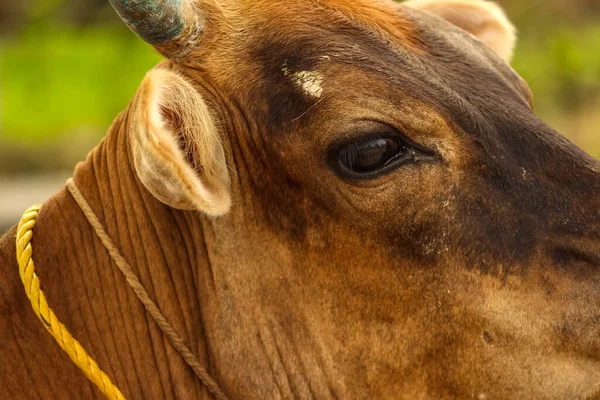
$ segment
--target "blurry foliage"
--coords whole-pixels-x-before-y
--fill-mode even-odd
[[[111,122],[132,97],[145,72],[160,60],[152,48],[135,37],[118,19],[106,0],[24,0],[0,2],[0,174],[26,170],[35,171],[47,168],[69,168],[89,150],[105,132]],[[541,117],[570,137],[592,154],[600,157],[600,18],[600,0],[499,0],[521,32],[514,67],[529,83],[534,93],[537,111]]]
[[[519,41],[513,66],[527,81],[535,94],[537,106],[542,114],[560,109],[566,114],[600,100],[600,1],[579,0],[579,6],[576,1],[553,0],[538,4],[539,2],[519,2],[503,1],[511,17],[519,29]]]
[[[50,135],[70,135],[78,131],[94,129],[106,125],[124,108],[127,99],[132,97],[139,82],[147,70],[160,59],[152,49],[133,35],[123,35],[121,28],[93,27],[84,29],[43,27],[35,26],[20,34],[18,41],[12,41],[3,45],[0,74],[4,101],[2,109],[3,118],[2,129],[7,137],[28,137],[38,140]]]

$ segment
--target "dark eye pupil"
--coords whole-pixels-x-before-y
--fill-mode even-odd
[[[400,144],[398,140],[391,138],[376,138],[361,142],[356,142],[340,149],[339,156],[340,162],[348,169],[355,172],[370,172],[378,169],[384,166],[399,155],[403,154],[405,148]]]

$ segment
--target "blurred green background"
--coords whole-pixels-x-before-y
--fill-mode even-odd
[[[160,60],[151,48],[128,31],[105,0],[22,0],[0,2],[0,179],[13,179],[17,175],[52,174],[56,171],[69,171],[102,137],[113,119],[129,102],[145,72]],[[600,156],[600,0],[499,0],[520,31],[520,38],[513,66],[529,83],[535,95],[536,108],[541,117],[593,155]],[[20,209],[28,205],[14,204],[18,200],[6,200],[8,191],[0,183],[0,213],[3,207],[1,200]]]

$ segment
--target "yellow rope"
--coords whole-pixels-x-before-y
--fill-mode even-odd
[[[46,298],[40,287],[40,281],[35,272],[35,268],[32,256],[32,243],[33,230],[41,205],[36,205],[28,209],[24,214],[19,224],[16,238],[17,254],[20,276],[26,292],[35,313],[59,345],[69,356],[74,363],[80,368],[90,381],[94,383],[100,390],[104,394],[111,400],[125,400],[124,396],[105,373],[100,369],[98,365],[87,353],[78,341],[74,339],[65,326],[59,322],[57,317],[48,305]]]

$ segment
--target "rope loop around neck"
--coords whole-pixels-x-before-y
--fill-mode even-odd
[[[48,304],[46,297],[40,287],[40,281],[35,272],[35,265],[32,257],[33,249],[32,244],[33,230],[42,205],[35,205],[26,210],[19,223],[16,238],[16,251],[20,277],[27,296],[30,301],[35,314],[63,351],[67,353],[70,358],[91,382],[95,384],[104,395],[111,400],[126,400],[118,388],[100,368],[93,358],[89,355],[80,343],[73,337],[65,326],[60,321]]]
[[[41,205],[36,205],[28,209],[23,215],[18,227],[16,239],[16,250],[20,276],[28,298],[36,315],[61,347],[92,383],[96,385],[102,393],[112,400],[126,400],[118,388],[100,368],[96,362],[58,319],[49,305],[44,294],[40,288],[40,281],[35,272],[35,267],[32,257],[33,250],[31,242],[33,235],[33,231]],[[186,363],[190,367],[201,382],[217,400],[228,400],[227,396],[212,378],[165,317],[148,293],[118,249],[107,234],[95,213],[72,179],[68,179],[67,187],[90,224],[115,263],[147,311]]]

